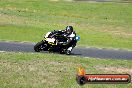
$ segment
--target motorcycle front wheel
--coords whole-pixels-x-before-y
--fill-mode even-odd
[[[37,52],[39,52],[44,49],[46,48],[47,44],[44,43],[44,41],[40,41],[42,42],[38,42],[34,47],[34,50]]]

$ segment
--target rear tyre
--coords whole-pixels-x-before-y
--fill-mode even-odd
[[[70,49],[69,51],[68,49],[65,53],[67,54],[65,55],[70,55],[71,53]]]
[[[41,49],[43,46],[43,41],[39,42],[34,46],[34,48],[35,52],[39,52],[43,49]]]
[[[60,49],[60,54],[65,54],[65,50],[63,48],[61,51]]]

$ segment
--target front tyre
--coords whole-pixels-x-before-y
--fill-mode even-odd
[[[35,52],[39,52],[43,49],[41,49],[43,46],[43,41],[39,42],[34,46],[34,48]]]

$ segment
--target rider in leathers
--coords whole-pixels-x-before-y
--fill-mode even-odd
[[[72,49],[76,46],[76,42],[77,42],[75,39],[76,35],[75,31],[74,31],[72,26],[67,26],[65,30],[56,30],[58,31],[54,30],[54,31],[47,33],[49,34],[45,36],[51,38],[55,38],[53,37],[57,34],[55,33],[59,33],[66,37],[67,37],[67,41],[65,42],[60,42],[56,41],[57,45],[66,45],[68,50],[71,51],[72,51]]]

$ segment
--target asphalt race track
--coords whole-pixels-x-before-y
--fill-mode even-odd
[[[90,48],[83,48],[75,47],[73,51],[72,52],[72,56],[76,56],[89,57],[100,58],[104,58],[108,59],[106,58],[113,59],[121,59],[132,60],[132,51],[118,50],[106,49]],[[35,44],[36,43],[28,43],[12,42],[5,42],[1,41],[0,44],[0,51],[16,52],[35,52],[33,49],[33,48]],[[43,52],[41,53],[45,53],[47,52]]]

